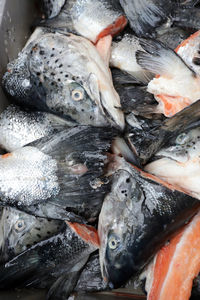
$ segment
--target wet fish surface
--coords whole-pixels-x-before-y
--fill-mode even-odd
[[[19,107],[14,105],[10,105],[1,113],[0,118],[0,144],[2,148],[8,151],[13,151],[21,147],[47,135],[49,135],[66,127],[66,128],[72,126],[72,124],[66,120],[52,114],[43,112],[35,112],[27,110],[23,110]]]
[[[68,0],[63,7],[57,17],[44,23],[44,26],[50,27],[52,29],[58,30],[62,32],[71,32],[85,37],[95,43],[101,38],[109,34],[113,36],[117,34],[124,29],[127,23],[126,17],[118,1],[110,0],[95,0],[97,1],[89,0]]]
[[[38,282],[50,274],[56,279],[63,273],[71,270],[75,267],[77,263],[85,264],[90,253],[94,252],[99,247],[97,234],[94,227],[77,224],[66,223],[63,229],[57,234],[50,238],[36,244],[20,254],[5,264],[0,266],[2,276],[0,282],[0,287],[5,288],[11,285],[14,287],[24,286]]]
[[[174,5],[173,5],[171,1],[164,2],[159,0],[124,0],[120,0],[120,3],[124,10],[126,14],[129,21],[131,27],[135,33],[139,36],[151,36],[155,28],[159,26],[163,23],[167,21],[167,17],[168,17]]]
[[[5,73],[3,80],[3,86],[8,93],[17,100],[19,104],[54,113],[63,116],[75,124],[99,126],[106,126],[110,125],[118,126],[123,129],[124,125],[124,119],[123,114],[120,109],[120,99],[113,86],[112,80],[107,66],[92,43],[85,39],[71,34],[64,35],[57,33],[45,33],[38,29],[33,35],[29,43],[19,55],[17,59],[8,65],[8,72]]]
[[[37,218],[31,215],[18,210],[14,209],[10,207],[5,207],[1,216],[0,222],[1,238],[1,246],[0,244],[1,252],[1,263],[7,261],[11,259],[36,243],[46,239],[59,232],[63,226],[63,221],[55,220],[50,220],[43,218]]]
[[[113,176],[111,192],[105,198],[99,218],[99,222],[98,229],[100,241],[100,262],[103,277],[115,288],[120,286],[133,276],[142,270],[152,256],[167,240],[173,233],[187,222],[199,209],[199,201],[185,194],[173,186],[166,185],[166,183],[151,175],[142,171],[138,171],[120,157],[113,164],[113,169],[117,170]]]
[[[104,195],[109,188],[108,180],[101,179],[106,159],[105,153],[110,147],[113,133],[110,129],[82,126],[64,130],[38,140],[27,146],[16,150],[9,154],[2,155],[0,158],[0,167],[2,171],[1,184],[0,191],[2,204],[16,207],[38,216],[57,219],[58,218],[69,220],[70,214],[73,219],[74,214],[90,219],[95,219],[100,211]]]

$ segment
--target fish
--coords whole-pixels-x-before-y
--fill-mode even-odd
[[[81,126],[63,130],[37,140],[26,146],[18,149],[10,153],[0,156],[0,172],[1,176],[0,181],[0,204],[6,206],[8,205],[36,216],[57,219],[74,220],[74,215],[94,221],[100,211],[104,195],[109,190],[109,179],[103,178],[104,168],[107,158],[105,152],[109,150],[112,139],[116,134],[109,128],[99,128],[85,126]]]
[[[114,157],[108,170],[113,176],[111,192],[105,197],[99,218],[98,231],[100,242],[100,263],[103,278],[114,288],[118,288],[124,284],[133,276],[138,274],[170,237],[188,221],[199,209],[199,201],[186,194],[175,186],[167,184],[162,180],[139,169],[129,164],[122,158]]]
[[[62,8],[66,1],[67,0],[56,0],[58,1],[50,0],[42,0],[42,8],[44,13],[47,19],[48,18],[52,18],[58,15],[60,12]]]
[[[135,156],[139,159],[141,165],[146,165],[153,157],[163,147],[169,143],[171,139],[178,135],[182,132],[196,127],[199,121],[200,105],[200,101],[198,101],[187,107],[172,117],[163,119],[159,117],[158,119],[149,119],[139,116],[133,114],[129,114],[126,118],[127,124],[124,135],[124,138],[128,146],[132,151]],[[193,116],[191,119],[191,115]]]
[[[60,231],[60,232],[47,239],[37,243],[4,264],[1,264],[0,268],[1,272],[0,287],[2,289],[7,288],[11,286],[16,287],[24,287],[43,280],[50,274],[54,277],[54,281],[63,274],[76,268],[76,264],[85,264],[90,254],[98,249],[99,243],[97,232],[94,227],[75,223],[65,222],[65,226]]]
[[[142,37],[148,36],[152,36],[155,30],[155,28],[166,22],[171,12],[175,5],[172,1],[167,1],[167,3],[162,1],[156,0],[120,0],[119,2],[124,10],[127,17],[129,21],[130,26],[137,36]]]
[[[169,183],[175,184],[185,190],[189,194],[198,199],[200,199],[199,178],[199,167],[200,145],[200,126],[196,124],[195,128],[189,129],[185,131],[184,130],[179,133],[172,138],[157,152],[149,163],[145,166],[145,170],[150,173],[155,175]]]
[[[199,57],[198,51],[200,39],[200,31],[195,33],[186,40],[181,43],[174,51],[164,44],[155,40],[142,39],[140,42],[143,48],[147,53],[137,50],[136,55],[137,61],[139,65],[155,74],[159,75],[149,82],[147,90],[154,95],[159,104],[156,109],[156,112],[163,113],[166,117],[170,117],[196,101],[200,98],[200,77],[198,61]]]
[[[55,220],[50,220],[43,218],[38,218],[36,217],[10,207],[4,207],[0,220],[1,235],[0,252],[1,253],[0,258],[2,264],[8,261],[24,251],[33,245],[54,235],[60,231],[63,226],[63,221]]]
[[[151,94],[146,90],[146,86],[143,82],[139,81],[125,72],[115,68],[110,70],[112,71],[113,83],[115,88],[120,97],[121,108],[125,115],[125,120],[127,115],[128,114],[133,112],[136,115],[138,115],[146,117],[152,115],[156,116],[155,112],[155,108],[157,104],[152,94]],[[126,122],[127,124],[127,119]]]
[[[108,67],[93,44],[86,39],[72,34],[50,33],[46,32],[45,29],[38,28],[34,33],[25,47],[16,59],[8,64],[6,73],[4,74],[2,84],[5,90],[19,105],[28,106],[38,110],[56,114],[65,118],[76,125],[108,126],[109,125],[124,129],[124,118],[123,113],[120,108],[120,98],[114,88]]]
[[[199,23],[200,10],[199,8],[191,6],[187,7],[178,7],[173,11],[172,16],[173,23],[177,26],[184,28],[189,28],[197,30],[199,30],[200,22]]]
[[[74,125],[66,120],[59,117],[55,115],[48,113],[36,111],[24,110],[18,106],[14,105],[9,105],[0,115],[0,146],[9,153],[21,147],[47,135],[49,135],[66,127],[67,128]]]
[[[199,245],[200,237],[199,229],[200,223],[200,213],[199,213],[179,232],[162,248],[158,252],[151,267],[151,271],[147,272],[147,277],[151,276],[151,280],[149,277],[148,279],[151,283],[148,287],[148,300],[162,300],[166,299],[177,300],[188,300],[190,297],[192,288],[193,280],[198,274],[200,270],[200,249]]]
[[[135,78],[144,83],[148,83],[152,78],[152,76],[149,72],[145,70],[137,63],[136,58],[136,51],[138,50],[142,50],[142,46],[141,48],[139,41],[139,38],[135,36],[132,34],[127,34],[127,33],[119,37],[114,41],[113,41],[111,49],[110,66],[113,67],[118,68],[123,71],[125,71],[129,74],[133,76]]]
[[[53,300],[57,299],[61,300],[68,299],[69,295],[79,294],[97,292],[109,290],[110,288],[107,283],[103,279],[101,273],[100,265],[99,260],[99,254],[95,252],[90,255],[90,256],[87,262],[82,268],[72,272],[68,272],[68,273],[61,276],[52,286],[48,292],[47,298],[48,300],[52,299]]]
[[[187,39],[190,34],[188,30],[183,30],[185,29],[178,27],[175,26],[171,27],[159,27],[156,32],[156,38],[159,42],[160,41],[166,45],[170,45],[170,48],[174,49],[178,47],[178,45],[182,43],[183,41]]]
[[[118,1],[114,0],[81,0],[67,0],[62,8],[58,16],[53,19],[42,22],[42,25],[49,27],[54,30],[62,32],[70,32],[75,34],[80,35],[90,40],[95,44],[100,39],[107,35],[111,35],[114,36],[121,32],[127,24],[127,20],[125,15]]]

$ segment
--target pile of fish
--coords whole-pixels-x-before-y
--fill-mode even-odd
[[[19,288],[30,287],[47,289],[47,299],[66,299],[78,293],[95,292],[132,285],[142,287],[149,300],[185,300],[200,296],[200,197],[200,30],[200,0],[58,0],[43,0],[41,19],[24,47],[15,60],[10,62],[2,79],[2,87],[12,103],[0,116],[0,143],[1,147],[0,164],[0,288],[5,289],[11,286]]]

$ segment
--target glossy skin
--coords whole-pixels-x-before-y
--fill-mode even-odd
[[[142,165],[145,165],[151,158],[157,152],[165,145],[169,143],[171,139],[178,136],[181,132],[186,131],[189,129],[197,127],[199,123],[200,109],[200,101],[196,102],[178,113],[174,116],[163,121],[162,122],[162,118],[157,120],[152,121],[141,118],[136,116],[136,122],[133,123],[133,125],[131,124],[132,120],[130,120],[126,135],[126,139],[128,142],[129,146],[133,151],[139,158]],[[190,118],[192,114],[193,118]]]
[[[10,287],[11,283],[13,287],[25,286],[30,283],[37,282],[46,278],[50,273],[54,278],[58,278],[63,273],[71,270],[74,265],[93,252],[97,249],[97,245],[91,241],[87,241],[80,237],[67,223],[62,230],[58,234],[53,236],[50,238],[38,243],[14,258],[4,265],[0,266],[1,272],[0,287],[3,288]]]
[[[147,174],[141,173],[132,167],[122,159],[118,159],[114,164],[114,168],[119,170],[113,175],[113,181],[111,191],[105,198],[99,218],[99,225],[98,229],[100,240],[100,260],[103,277],[107,279],[114,287],[118,287],[125,283],[132,276],[136,275],[149,261],[156,252],[167,240],[172,234],[194,215],[195,211],[199,210],[199,201],[174,189],[172,190],[154,180]]]
[[[60,231],[63,226],[63,221],[55,220],[50,220],[43,218],[37,218],[31,215],[15,209],[6,206],[3,210],[0,221],[1,235],[1,262],[5,262],[11,259],[33,245],[45,239],[50,237],[56,233]]]
[[[85,218],[91,222],[95,220],[100,211],[104,195],[109,189],[109,181],[102,178],[104,166],[106,159],[105,153],[110,147],[113,136],[113,131],[109,129],[83,126],[63,130],[34,142],[30,145],[15,151],[10,154],[0,157],[0,167],[2,171],[0,192],[2,204],[13,206],[37,216],[51,218],[77,221],[75,214],[79,216],[79,222],[81,217]],[[12,176],[10,180],[10,173]]]
[[[124,120],[123,113],[118,109],[120,106],[120,99],[113,86],[112,80],[107,66],[93,44],[84,38],[70,34],[50,33],[46,33],[45,29],[37,28],[29,41],[16,60],[8,64],[8,69],[3,78],[3,85],[6,92],[14,98],[20,105],[24,105],[32,107],[59,115],[76,124],[98,126],[106,126],[110,124],[124,129]]]
[[[9,105],[0,115],[0,144],[2,148],[9,152],[13,151],[23,146],[47,135],[49,135],[60,130],[60,129],[69,127],[74,124],[67,121],[52,114],[47,113],[43,112],[35,112],[27,110],[23,110],[19,107],[14,105]]]
[[[57,17],[51,20],[44,21],[44,26],[50,27],[52,29],[57,30],[63,32],[71,32],[84,37],[90,40],[95,43],[101,38],[107,35],[111,34],[112,36],[117,34],[119,32],[126,26],[127,22],[125,15],[118,1],[114,0],[100,0],[96,1],[92,0],[67,0],[61,11]],[[53,6],[56,7],[56,4]]]
[[[165,2],[158,0],[120,0],[120,3],[125,12],[128,19],[131,27],[135,32],[138,36],[151,36],[153,33],[156,27],[157,27],[166,21],[168,17],[173,6],[172,2],[170,1]],[[149,18],[149,15],[151,15],[151,18]]]

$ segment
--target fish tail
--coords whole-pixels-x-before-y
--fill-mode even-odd
[[[149,71],[155,74],[164,75],[170,78],[173,78],[177,69],[183,74],[188,76],[194,74],[194,71],[189,68],[178,54],[167,46],[161,42],[157,41],[153,39],[141,39],[140,44],[145,51],[137,50],[136,55],[137,63],[144,69]]]

